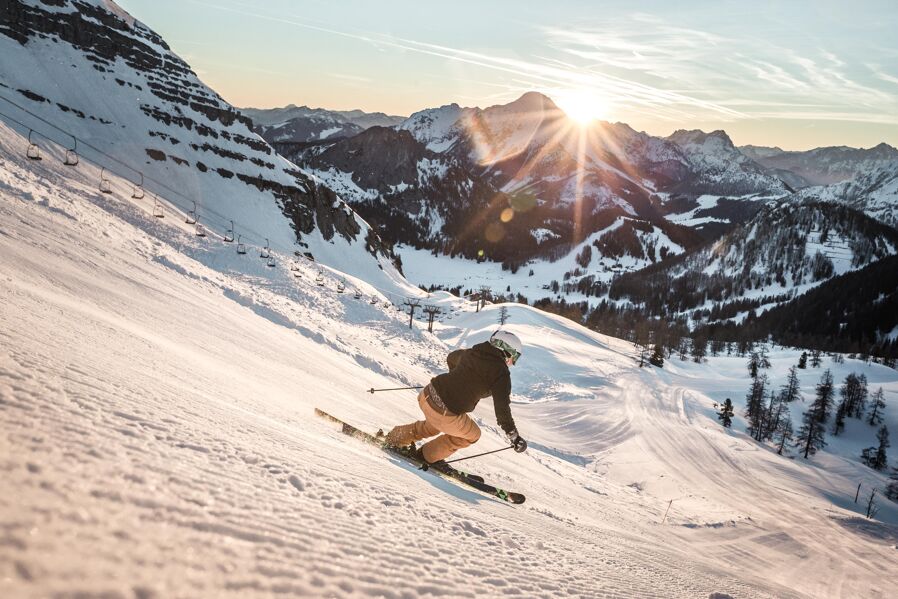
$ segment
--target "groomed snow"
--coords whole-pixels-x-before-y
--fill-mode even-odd
[[[662,370],[636,368],[631,345],[525,306],[509,305],[509,329],[524,338],[526,353],[514,371],[514,415],[531,448],[524,454],[505,452],[466,462],[470,469],[529,498],[517,507],[435,478],[343,435],[311,414],[315,405],[371,431],[418,417],[413,392],[367,394],[364,389],[419,383],[442,370],[446,351],[483,340],[496,328],[499,305],[480,311],[442,292],[422,300],[445,308],[433,336],[392,308],[333,290],[341,274],[328,270],[326,287],[314,284],[315,266],[302,262],[302,278],[292,276],[287,255],[272,270],[254,255],[236,257],[233,246],[195,236],[176,218],[154,219],[145,206],[125,199],[126,182],[113,179],[117,194],[98,194],[92,170],[59,166],[55,155],[35,165],[22,157],[23,138],[0,127],[0,467],[8,493],[0,493],[0,594],[4,597],[437,597],[886,597],[896,578],[897,506],[881,499],[878,519],[866,521],[852,498],[860,481],[863,495],[885,478],[857,462],[858,448],[874,443],[872,429],[859,422],[811,462],[779,456],[747,438],[741,417],[728,432],[715,422],[712,403],[731,396],[739,407],[749,384],[744,358],[720,357],[700,365],[670,359]],[[853,360],[831,365],[837,382],[853,370],[887,391],[886,423],[898,431],[898,372]],[[503,446],[488,399],[474,413],[485,435],[466,455]],[[777,349],[770,374],[778,386],[799,353]],[[801,370],[802,392],[809,398],[822,369]]]

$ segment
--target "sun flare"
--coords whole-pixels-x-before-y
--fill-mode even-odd
[[[557,105],[565,112],[567,116],[581,125],[586,125],[593,121],[605,118],[607,111],[607,105],[603,98],[589,90],[568,90],[557,93],[555,100]]]

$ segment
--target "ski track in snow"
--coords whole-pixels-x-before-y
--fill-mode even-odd
[[[566,321],[525,308],[513,308],[512,322],[535,334],[531,363],[562,367],[563,380],[545,380],[524,360],[515,374],[516,390],[557,386],[559,400],[514,404],[520,427],[534,443],[526,454],[487,456],[471,467],[488,480],[528,494],[528,503],[516,507],[431,476],[344,436],[311,413],[315,405],[370,430],[418,417],[412,393],[368,395],[362,389],[422,381],[441,369],[447,346],[466,345],[494,328],[495,313],[462,314],[439,331],[446,343],[408,326],[402,314],[328,292],[281,269],[270,271],[254,257],[234,262],[233,249],[195,240],[172,218],[160,223],[130,202],[94,192],[90,177],[49,163],[35,167],[14,153],[22,141],[4,129],[0,139],[0,468],[8,492],[0,494],[0,592],[4,597],[103,598],[294,596],[349,597],[710,597],[886,596],[882,585],[895,578],[894,539],[882,523],[858,524],[816,496],[812,514],[786,500],[808,485],[776,492],[772,487],[806,479],[814,473],[710,425],[696,406],[708,398],[683,386],[692,374],[687,366],[656,373],[633,368],[628,344],[590,333]],[[484,429],[481,452],[503,444],[488,401],[473,414]],[[565,343],[599,353],[585,358],[565,355]],[[786,474],[756,478],[760,463]],[[676,497],[666,526],[659,525],[668,499]],[[802,572],[814,572],[806,584],[795,582]]]

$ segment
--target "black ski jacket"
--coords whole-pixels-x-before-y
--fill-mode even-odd
[[[451,371],[432,378],[431,383],[447,408],[457,414],[468,413],[474,410],[480,399],[492,396],[498,425],[508,434],[515,430],[515,424],[511,414],[510,405],[511,379],[503,352],[484,341],[467,350],[452,351],[446,359]]]

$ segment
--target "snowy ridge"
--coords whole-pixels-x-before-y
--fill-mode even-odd
[[[272,596],[493,596],[517,591],[531,596],[820,597],[884,595],[897,573],[893,557],[898,506],[883,502],[876,521],[864,521],[852,499],[858,481],[866,492],[886,479],[858,462],[856,452],[869,444],[869,426],[856,421],[809,464],[783,457],[749,439],[738,415],[732,431],[722,430],[713,415],[713,402],[742,396],[749,383],[743,358],[712,358],[708,365],[668,360],[664,370],[636,368],[631,344],[586,330],[570,320],[511,304],[508,328],[525,339],[526,352],[514,371],[513,415],[531,447],[524,455],[506,452],[469,461],[471,469],[500,484],[528,493],[527,505],[512,507],[420,472],[345,437],[311,414],[316,405],[371,431],[418,417],[410,392],[370,396],[363,389],[419,383],[442,370],[446,351],[484,340],[495,327],[499,305],[477,312],[443,292],[426,299],[445,309],[433,336],[390,307],[335,293],[336,271],[318,288],[312,263],[302,262],[302,278],[294,277],[281,254],[273,270],[255,256],[239,256],[226,244],[197,239],[183,221],[155,218],[141,202],[96,192],[93,170],[63,167],[58,153],[37,164],[22,157],[23,138],[0,127],[0,332],[0,445],[5,479],[17,494],[0,494],[0,559],[4,596]],[[892,369],[851,360],[831,365],[837,381],[856,370],[887,392],[886,424],[898,426],[898,378]],[[498,449],[504,442],[487,400],[473,413],[484,432],[476,450]],[[770,376],[779,383],[798,352],[773,351]],[[801,392],[809,397],[821,371],[801,371]],[[111,177],[115,190],[127,189],[127,181]]]
[[[849,206],[893,227],[898,228],[898,159],[891,162],[885,162],[880,165],[868,166],[858,171],[853,179],[832,185],[812,187],[801,190],[795,197],[799,200],[815,200],[840,203]]]
[[[350,211],[332,208],[337,198],[275,152],[250,129],[250,121],[201,82],[187,64],[171,52],[161,38],[138,21],[122,19],[119,12],[108,12],[106,3],[70,0],[53,7],[36,1],[22,3],[20,18],[0,28],[0,96],[13,102],[0,101],[0,111],[35,130],[34,140],[41,151],[48,152],[58,145],[73,147],[73,136],[85,143],[77,149],[83,158],[129,178],[134,188],[143,185],[147,198],[154,192],[173,201],[179,194],[181,210],[194,209],[204,226],[223,236],[233,219],[259,246],[266,242],[283,249],[337,256],[340,266],[351,271],[355,262],[362,272],[371,264],[389,264],[389,256],[368,226]],[[86,143],[103,153],[93,152]]]

